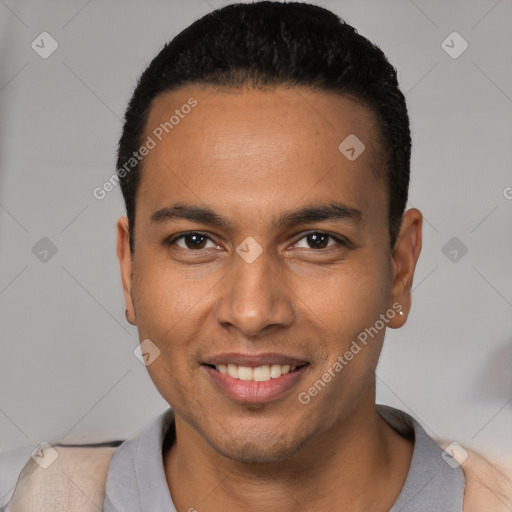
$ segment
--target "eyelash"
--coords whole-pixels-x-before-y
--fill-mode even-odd
[[[308,236],[313,234],[324,235],[334,240],[344,247],[349,247],[349,242],[339,237],[333,235],[329,233],[321,231],[309,231],[302,236],[294,242],[294,245]],[[207,234],[199,231],[189,231],[173,237],[165,241],[165,245],[171,246],[177,241],[187,236],[194,235],[198,235],[202,236],[215,243]],[[305,249],[314,252],[321,252],[332,248],[334,246],[328,246],[329,247],[318,249],[311,248],[309,249]],[[182,249],[187,251],[199,253],[208,249]]]

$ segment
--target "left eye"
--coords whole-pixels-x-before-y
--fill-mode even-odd
[[[303,248],[310,249],[324,249],[336,244],[329,244],[329,239],[330,239],[341,244],[344,244],[341,240],[327,233],[319,232],[311,232],[304,236],[297,242],[293,245],[297,245],[303,239],[307,245],[308,244],[311,246]]]

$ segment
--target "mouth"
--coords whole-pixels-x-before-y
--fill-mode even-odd
[[[281,364],[263,365],[255,367],[243,366],[232,363],[225,364],[213,365],[207,364],[205,365],[224,375],[228,375],[229,377],[243,381],[260,382],[267,382],[271,380],[280,378],[284,375],[297,371],[310,363],[306,363],[299,365],[291,364],[279,365]]]
[[[227,354],[209,360],[201,365],[206,371],[215,387],[230,398],[239,402],[261,403],[278,399],[295,387],[309,367],[309,362],[295,358],[282,355],[272,354],[252,356],[237,354]]]

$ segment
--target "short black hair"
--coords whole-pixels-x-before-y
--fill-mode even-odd
[[[293,2],[258,1],[251,4],[235,3],[213,11],[191,24],[163,47],[140,76],[127,108],[117,154],[117,168],[129,223],[130,249],[134,254],[135,202],[143,160],[133,160],[133,154],[141,147],[153,100],[160,95],[186,85],[197,85],[238,89],[245,87],[305,86],[315,90],[332,92],[352,98],[369,108],[376,117],[384,161],[383,175],[387,184],[389,229],[391,249],[395,243],[407,201],[410,172],[411,141],[408,115],[404,96],[399,89],[396,70],[377,46],[358,33],[356,29],[329,10],[312,4]],[[131,168],[127,168],[128,161],[132,162]]]

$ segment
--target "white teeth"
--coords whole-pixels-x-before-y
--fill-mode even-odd
[[[281,368],[282,368],[281,365],[272,365],[270,369],[270,377],[272,378],[276,378],[280,377],[282,373]]]
[[[294,371],[297,367],[296,365],[280,365],[276,364],[272,365],[265,365],[255,368],[243,366],[239,366],[230,362],[228,365],[222,364],[216,365],[215,368],[221,373],[240,380],[247,381],[265,382],[277,378]]]
[[[270,368],[267,364],[263,366],[254,368],[253,371],[253,380],[256,381],[262,381],[262,382],[270,380],[271,376],[270,372]]]
[[[238,379],[241,380],[248,381],[253,380],[253,369],[249,367],[240,366],[238,369]]]
[[[239,370],[237,365],[231,363],[227,365],[227,373],[230,377],[234,378],[238,378],[238,374]]]

